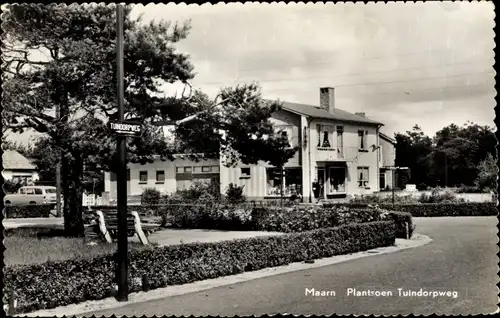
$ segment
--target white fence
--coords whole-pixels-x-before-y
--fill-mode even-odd
[[[84,207],[93,206],[107,205],[109,204],[109,200],[106,195],[102,196],[98,196],[94,194],[86,194],[84,193],[82,198],[83,204]]]

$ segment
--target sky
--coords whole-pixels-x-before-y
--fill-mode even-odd
[[[177,44],[177,49],[190,55],[197,75],[192,82],[193,86],[213,96],[223,87],[239,84],[257,82],[261,85],[263,97],[319,106],[319,87],[335,87],[336,107],[351,112],[365,112],[368,117],[386,123],[382,131],[392,136],[396,132],[405,132],[417,124],[429,135],[433,136],[437,130],[452,123],[461,125],[468,121],[494,127],[495,90],[494,85],[494,5],[490,2],[474,3],[462,2],[446,2],[397,3],[279,4],[246,3],[190,5],[180,4],[136,5],[131,13],[135,16],[142,14],[144,22],[162,19],[181,22],[190,19],[192,28],[188,37]],[[173,94],[180,86],[164,85],[165,95]]]

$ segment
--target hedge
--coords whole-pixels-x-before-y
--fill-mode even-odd
[[[154,205],[134,206],[129,208],[137,211],[143,215],[162,215],[162,225],[173,228],[190,229],[201,229],[247,231],[266,231],[292,233],[331,227],[353,223],[363,223],[381,220],[382,209],[367,205],[356,205],[356,208],[351,208],[346,205],[337,205],[329,208],[296,206],[292,208],[287,207],[283,208],[267,206],[253,207],[249,206],[213,204],[207,205],[197,205],[180,204],[176,205]]]
[[[402,238],[404,239],[411,238],[415,229],[415,226],[412,221],[412,216],[409,212],[404,212],[392,211],[387,214],[394,222],[396,229],[396,238]]]
[[[145,287],[140,284],[141,278],[150,289],[182,284],[292,263],[350,253],[391,245],[395,243],[396,230],[393,222],[387,221],[353,224],[332,228],[320,229],[306,232],[211,243],[198,243],[159,247],[153,249],[135,250],[129,253],[130,292],[136,292]],[[113,295],[113,287],[115,271],[115,263],[112,254],[91,259],[80,259],[25,266],[12,266],[5,269],[5,292],[16,299],[18,305],[15,312],[22,313],[72,304],[90,300],[102,299]]]
[[[24,205],[22,206],[5,206],[5,217],[8,218],[46,218],[50,216],[50,212],[52,209],[53,205]]]
[[[378,206],[381,208],[404,212],[409,212],[414,217],[433,217],[456,216],[495,216],[499,213],[495,203],[483,202],[472,202],[470,203],[436,203],[414,204],[382,204]]]

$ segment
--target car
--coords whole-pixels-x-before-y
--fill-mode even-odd
[[[16,194],[9,194],[5,195],[4,199],[4,203],[6,206],[13,205],[51,205],[55,206],[57,202],[56,196],[57,188],[52,186],[22,186]]]

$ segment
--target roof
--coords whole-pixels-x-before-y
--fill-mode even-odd
[[[384,134],[380,132],[379,134],[382,139],[384,139],[389,142],[393,144],[396,144],[397,143],[395,139],[390,137],[389,136]]]
[[[375,121],[363,116],[354,114],[337,108],[334,109],[332,113],[322,108],[321,107],[297,103],[283,102],[282,109],[302,115],[308,116],[316,118],[329,119],[341,121],[350,122],[360,123],[374,125],[384,125],[382,123]]]
[[[35,170],[38,168],[31,161],[18,152],[14,150],[5,150],[2,155],[3,163],[3,170]]]

